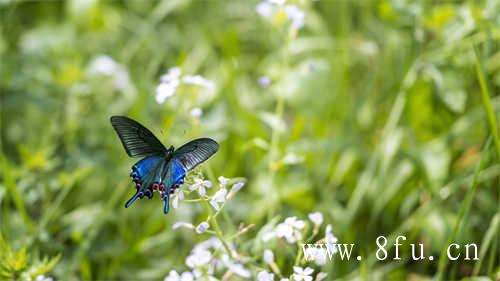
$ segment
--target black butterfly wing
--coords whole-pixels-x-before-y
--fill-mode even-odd
[[[110,119],[111,123],[118,135],[127,153],[131,157],[140,157],[158,155],[165,155],[166,149],[160,141],[155,137],[153,133],[136,121],[124,116],[112,116]]]
[[[185,144],[174,151],[173,155],[173,159],[178,160],[182,165],[186,171],[192,170],[192,169],[212,156],[218,150],[219,146],[217,142],[209,138],[200,138],[191,141]]]

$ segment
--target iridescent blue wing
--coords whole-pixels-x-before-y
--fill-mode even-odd
[[[129,199],[124,207],[128,207],[136,200],[145,196],[152,199],[154,191],[160,192],[161,199],[165,201],[164,208],[164,213],[167,214],[169,210],[169,196],[179,185],[183,183],[186,172],[183,166],[178,160],[174,159],[167,160],[165,157],[151,156],[143,159],[133,165],[131,176],[136,185],[137,191],[132,198]]]
[[[112,124],[120,139],[124,148],[129,156],[132,157],[156,156],[165,155],[167,150],[159,140],[155,137],[153,133],[139,123],[125,116],[112,116],[110,119]]]
[[[162,170],[164,166],[165,157],[157,156],[149,156],[151,157],[146,157],[136,163],[132,167],[132,171],[130,175],[132,179],[136,186],[137,191],[135,195],[129,200],[127,202],[125,206],[127,209],[137,198],[141,198],[144,196],[151,198],[154,190],[153,187],[155,180],[161,177]]]
[[[186,172],[194,168],[201,163],[205,161],[213,155],[218,150],[219,146],[217,142],[212,139],[208,138],[200,138],[191,141],[185,144],[176,150],[174,152],[172,158],[180,163]]]
[[[164,213],[167,214],[169,210],[169,195],[174,192],[175,189],[180,185],[184,183],[184,178],[186,174],[186,171],[183,166],[179,161],[175,159],[171,159],[166,165],[164,173],[161,179],[161,183],[165,188],[165,192],[162,196],[162,200],[165,200],[164,207]]]

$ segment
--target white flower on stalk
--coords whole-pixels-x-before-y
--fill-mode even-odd
[[[203,233],[211,226],[208,224],[209,223],[205,221],[201,223],[197,226],[196,227],[195,231],[199,234]]]
[[[301,29],[304,25],[304,20],[305,16],[303,11],[299,9],[296,5],[286,5],[285,8],[285,12],[287,16],[291,23],[291,27],[292,29],[297,30]]]
[[[208,90],[213,90],[215,89],[215,85],[212,81],[205,78],[200,75],[185,75],[182,79],[183,83],[186,84],[190,84],[199,86],[204,88]]]
[[[210,262],[212,256],[210,252],[206,250],[202,249],[196,250],[198,249],[194,249],[186,259],[185,262],[187,266],[194,269],[194,268],[198,268],[202,267],[206,265]]]
[[[168,273],[170,274],[166,277],[165,277],[164,281],[194,281],[194,275],[190,272],[184,272],[181,274],[177,273],[177,271],[173,270],[172,270]]]
[[[202,109],[198,107],[195,107],[190,110],[190,115],[195,118],[200,118],[203,113]]]
[[[223,263],[228,269],[230,271],[241,277],[245,278],[249,278],[251,276],[251,272],[242,265],[243,264],[232,262],[225,254],[225,261],[223,258]]]
[[[293,280],[296,281],[312,281],[314,277],[310,276],[314,271],[312,268],[308,267],[307,266],[304,270],[303,268],[298,266],[294,266],[293,269],[294,269]]]
[[[278,237],[286,239],[288,243],[292,244],[302,239],[302,233],[299,231],[304,228],[305,224],[304,221],[299,220],[298,221],[296,217],[290,217],[286,219],[285,219],[284,223],[281,223],[276,226],[275,233]]]
[[[218,178],[219,184],[221,188],[225,188],[228,183],[230,179],[226,178],[223,176],[219,176]]]
[[[327,273],[323,272],[319,272],[316,276],[315,281],[321,281],[325,279],[326,279],[327,275]]]
[[[274,263],[274,255],[272,251],[268,249],[265,249],[263,255],[263,259],[266,264],[270,264]]]
[[[181,189],[177,189],[174,194],[173,196],[172,205],[174,209],[178,208],[178,204],[179,200],[183,200],[184,198],[184,193]]]
[[[226,201],[226,197],[227,191],[226,189],[221,189],[217,191],[214,196],[211,197],[210,203],[215,210],[217,211],[221,210],[220,209],[219,203],[222,203]]]
[[[231,198],[243,187],[245,183],[243,182],[238,182],[234,184],[233,184],[231,189],[226,197],[226,199],[230,199]]]
[[[325,233],[325,237],[324,239],[326,244],[333,244],[337,243],[338,239],[334,236],[332,232],[332,228],[331,224],[329,224],[326,226]],[[338,248],[336,247],[332,247],[336,250]]]
[[[174,229],[174,230],[182,227],[190,229],[194,229],[195,228],[193,224],[188,223],[184,222],[177,222],[173,224],[172,229]]]
[[[314,224],[314,225],[318,226],[322,224],[323,222],[323,217],[322,213],[319,212],[309,213],[308,217]]]
[[[274,281],[274,274],[271,273],[266,271],[262,271],[257,274],[257,280],[260,281]]]
[[[191,191],[198,190],[200,196],[205,196],[206,194],[206,189],[204,188],[211,188],[212,186],[212,182],[208,180],[204,180],[199,178],[195,178],[194,180],[194,184],[190,185],[189,188]]]

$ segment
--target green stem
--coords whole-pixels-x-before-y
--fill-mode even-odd
[[[500,159],[500,137],[498,131],[498,127],[495,113],[493,109],[492,103],[489,96],[489,91],[484,72],[483,65],[479,53],[478,46],[474,46],[474,50],[476,59],[476,70],[481,90],[481,95],[484,107],[487,117],[491,132],[493,136],[493,140],[495,144],[497,155]]]
[[[297,245],[299,245],[299,249],[298,249],[294,264],[294,266],[296,266],[300,264],[300,261],[302,257],[303,252],[301,248],[300,249],[300,245],[302,245],[303,241],[301,240],[299,241],[298,241]]]
[[[216,219],[216,214],[217,216],[218,212],[214,214],[208,203],[207,199],[206,198],[202,198],[203,204],[204,202],[205,207],[210,214],[209,219],[208,219],[213,227],[216,235],[219,238],[223,245],[229,256],[234,258],[233,253],[230,249],[230,248],[220,228]]]

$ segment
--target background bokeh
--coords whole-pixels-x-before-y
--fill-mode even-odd
[[[341,242],[355,243],[367,257],[363,262],[335,260],[324,266],[330,280],[425,280],[434,276],[448,280],[480,275],[489,280],[499,278],[499,165],[498,119],[500,111],[500,1],[290,1],[304,12],[304,26],[292,30],[282,12],[266,17],[256,12],[256,1],[22,1],[0,0],[0,278],[21,279],[41,273],[62,280],[162,280],[171,269],[185,269],[184,257],[201,237],[191,232],[173,231],[171,225],[178,220],[198,223],[204,219],[204,209],[184,203],[165,217],[160,199],[139,201],[130,209],[122,207],[133,191],[128,174],[134,160],[127,157],[109,122],[110,115],[128,115],[148,126],[166,145],[178,146],[192,138],[209,135],[222,145],[218,153],[198,170],[215,182],[218,176],[247,178],[245,188],[227,205],[222,228],[230,228],[241,222],[258,226],[240,239],[237,245],[251,253],[255,246],[249,242],[261,227],[274,218],[294,216],[304,219],[311,211],[321,211]],[[423,243],[427,252],[438,257],[450,241],[479,244],[481,261],[410,261],[406,250],[402,261],[375,261],[376,237],[383,234],[391,239],[402,233],[408,237],[407,243]],[[213,82],[214,88],[183,84],[161,104],[154,95],[162,75],[176,65],[189,74],[200,75]],[[275,258],[284,271],[290,270],[293,261],[278,252]]]

